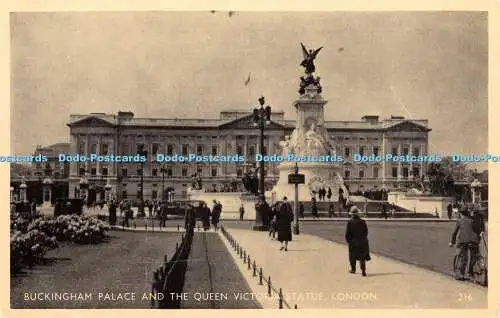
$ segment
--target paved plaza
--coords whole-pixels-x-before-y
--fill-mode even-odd
[[[294,237],[287,252],[279,251],[279,243],[268,238],[266,233],[242,229],[231,228],[227,230],[263,269],[265,277],[271,276],[272,285],[282,289],[285,298],[292,307],[296,304],[299,308],[487,308],[487,289],[483,287],[456,281],[451,277],[381,256],[372,253],[372,260],[368,262],[367,277],[362,277],[360,273],[354,275],[349,273],[347,259],[348,251],[346,245],[333,242],[312,235],[304,234]],[[244,273],[248,280],[255,280],[250,269]],[[266,292],[266,286],[255,292]],[[234,251],[233,253],[238,262],[242,262]]]

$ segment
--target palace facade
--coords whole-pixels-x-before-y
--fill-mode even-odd
[[[94,113],[70,116],[70,154],[134,155],[143,150],[148,151],[149,163],[86,162],[69,163],[69,197],[77,196],[82,182],[88,182],[90,192],[95,193],[97,200],[103,198],[105,187],[117,199],[136,199],[140,197],[142,184],[144,200],[160,198],[162,189],[174,188],[176,195],[184,195],[191,184],[193,174],[201,175],[204,187],[208,189],[235,188],[242,189],[241,177],[253,166],[255,153],[280,154],[279,143],[295,129],[295,120],[285,120],[283,112],[272,113],[272,122],[266,127],[263,151],[259,151],[259,131],[252,124],[252,113],[245,111],[221,111],[219,119],[136,118],[132,112],[120,112],[116,114]],[[426,163],[398,163],[380,162],[375,164],[353,162],[353,154],[374,155],[391,153],[395,155],[426,155],[428,151],[428,138],[429,130],[427,120],[418,120],[395,116],[383,120],[376,116],[363,116],[360,121],[325,121],[325,126],[336,146],[336,154],[344,157],[344,161],[340,163],[346,184],[351,191],[363,191],[384,187],[388,189],[409,186],[414,178],[425,174]],[[246,163],[163,163],[153,162],[156,154],[178,155],[244,155],[247,159]],[[269,190],[276,183],[278,175],[277,163],[265,163],[266,186]]]

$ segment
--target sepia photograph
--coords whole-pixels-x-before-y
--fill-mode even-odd
[[[10,166],[10,309],[26,309],[488,309],[488,164],[500,161],[488,148],[488,11],[270,11],[206,10],[202,11],[10,12],[10,153],[0,156],[0,162]]]

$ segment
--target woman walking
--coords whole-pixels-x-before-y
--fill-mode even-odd
[[[366,276],[366,262],[371,259],[369,251],[368,230],[366,221],[360,218],[358,207],[352,206],[349,213],[351,217],[347,224],[345,236],[349,251],[350,273],[355,275],[356,269],[356,262],[359,261],[363,277]]]
[[[278,234],[278,240],[281,244],[280,250],[284,250],[287,251],[288,243],[290,241],[292,241],[292,234],[291,223],[293,222],[294,218],[291,206],[287,201],[287,197],[285,196],[282,203],[281,203],[277,212],[276,219],[276,227]]]

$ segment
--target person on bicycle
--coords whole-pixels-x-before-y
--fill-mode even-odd
[[[451,241],[449,245],[450,247],[456,244],[457,250],[457,256],[460,261],[458,265],[459,267],[459,273],[456,273],[456,280],[469,280],[473,273],[473,269],[475,258],[479,251],[479,246],[480,238],[483,234],[481,227],[477,220],[471,216],[469,210],[466,208],[462,208],[459,212],[462,216],[457,220],[455,230],[453,231]],[[470,251],[470,257],[467,257],[468,251]]]

